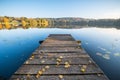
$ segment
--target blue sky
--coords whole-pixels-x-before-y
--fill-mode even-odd
[[[0,0],[0,16],[8,16],[19,17],[23,16],[28,17],[49,17],[53,18],[64,17],[74,17],[91,18],[120,18],[120,0]]]

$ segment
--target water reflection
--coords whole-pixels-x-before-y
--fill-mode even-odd
[[[104,59],[108,59],[109,60],[110,59],[110,55],[106,53],[105,54],[97,52],[96,55],[103,57]]]
[[[119,57],[120,57],[120,53],[114,53],[114,56]]]
[[[104,48],[98,47],[99,48],[104,51],[104,54],[102,53],[97,52],[96,55],[100,56],[106,59],[110,59],[110,57],[113,57],[111,56],[110,55],[114,54],[112,55],[116,57],[120,57],[120,53],[119,52],[113,53],[109,51]],[[113,48],[112,47],[112,49],[113,49]],[[114,47],[114,49],[115,49],[115,48]]]
[[[105,73],[111,80],[120,80],[120,59],[120,51],[119,47],[120,43],[120,30],[118,30],[114,28],[100,28],[92,27],[94,28],[90,28],[72,29],[60,29],[56,28],[52,29],[48,28],[44,29],[36,29],[38,28],[23,30],[25,29],[7,30],[0,30],[0,69],[0,76],[7,77],[11,76],[14,72],[31,54],[39,45],[39,41],[42,40],[43,40],[50,34],[72,34],[73,37],[77,40],[81,40],[82,42],[82,47],[84,47],[84,48],[95,61]],[[12,68],[9,68],[10,67]]]

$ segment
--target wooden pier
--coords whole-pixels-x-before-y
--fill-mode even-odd
[[[31,56],[15,73],[11,78],[10,80],[109,80],[103,72],[90,57],[85,51],[81,48],[80,43],[79,41],[75,41],[73,37],[69,34],[52,34],[48,36],[48,37]]]

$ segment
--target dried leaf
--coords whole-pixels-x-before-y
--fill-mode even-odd
[[[70,66],[69,62],[65,62],[65,66],[63,67],[68,68],[70,67]]]
[[[42,59],[41,63],[45,63],[44,59],[43,61]]]
[[[36,76],[37,80],[40,76],[38,73]]]
[[[60,62],[63,61],[59,58],[55,59]]]
[[[62,56],[58,57],[61,59],[64,57]]]
[[[85,72],[85,69],[83,68],[82,67],[80,71],[82,72]]]
[[[51,67],[49,66],[45,66],[46,69],[49,69]]]
[[[44,72],[40,70],[41,71],[38,71],[39,76],[40,75]]]
[[[26,61],[25,64],[28,64],[30,62]]]
[[[27,77],[30,78],[30,74],[27,74]]]
[[[45,68],[43,68],[42,70],[44,73],[45,69]]]
[[[62,79],[63,77],[63,75],[59,75],[59,78]]]

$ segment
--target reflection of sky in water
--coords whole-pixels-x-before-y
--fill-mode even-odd
[[[120,80],[119,74],[120,76],[120,68],[119,70],[120,64],[120,51],[119,47],[120,43],[120,30],[119,30],[112,28],[108,29],[96,28],[91,28],[73,29],[61,29],[53,28],[55,29],[50,29],[46,28],[48,29],[30,29],[24,30],[24,29],[6,30],[1,30],[0,33],[0,76],[4,76],[6,77],[11,75],[30,55],[39,45],[39,43],[38,45],[39,40],[43,40],[50,34],[72,34],[73,36],[76,40],[80,40],[82,41],[82,45],[89,54],[104,71],[109,77],[112,80]],[[117,74],[116,72],[117,70]]]
[[[120,80],[120,59],[119,61],[120,57],[120,48],[119,50],[120,46],[119,48],[120,42],[120,30],[115,29],[113,28],[109,29],[95,28],[91,28],[89,29],[85,29],[82,31],[77,31],[77,29],[75,34],[76,39],[82,40],[83,44],[83,46],[85,49],[89,54],[96,62],[104,71],[109,77],[112,80]],[[78,35],[80,36],[77,36]]]

